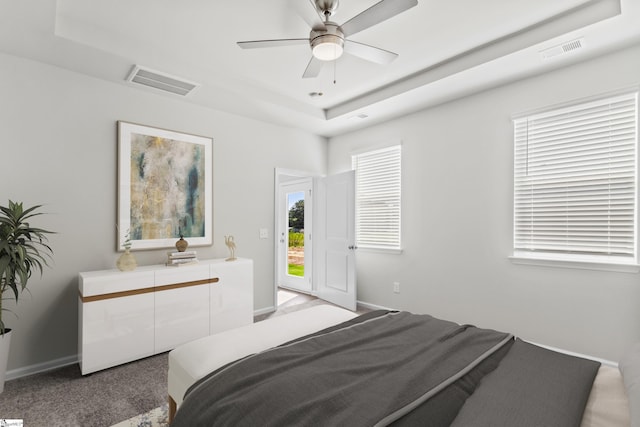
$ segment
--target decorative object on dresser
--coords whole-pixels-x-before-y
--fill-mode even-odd
[[[4,389],[4,385],[11,335],[11,329],[7,328],[2,317],[3,310],[9,310],[1,306],[5,292],[11,291],[17,304],[21,292],[25,291],[29,279],[34,271],[39,271],[42,275],[44,266],[48,266],[48,262],[54,253],[48,243],[47,234],[52,234],[53,232],[40,228],[32,227],[31,222],[32,218],[43,214],[37,211],[42,205],[36,205],[25,209],[21,203],[9,200],[8,206],[0,206],[0,394]]]
[[[211,334],[253,323],[253,261],[249,259],[239,259],[233,263],[228,263],[221,259],[212,259],[175,269],[162,265],[142,266],[131,272],[108,270],[79,273],[79,319],[78,342],[80,367],[83,375],[170,350],[179,345]]]
[[[174,252],[168,252],[168,259],[166,265],[169,266],[175,266],[173,267],[184,266],[194,264],[198,262],[197,253],[194,249],[190,251]]]
[[[178,241],[176,242],[175,246],[178,252],[185,252],[188,246],[188,242],[183,238],[183,235],[180,235],[180,237]]]
[[[228,235],[230,236],[224,236],[225,240],[225,243],[228,248],[230,252],[230,256],[225,260],[228,261],[234,261],[238,258],[235,257],[235,252],[236,246],[233,235]]]
[[[125,237],[121,230],[129,229],[133,250],[175,247],[175,236],[180,235],[189,240],[189,246],[203,246],[212,244],[213,213],[212,209],[213,143],[211,138],[119,121],[118,126],[118,224],[121,231],[118,236],[118,249],[122,246]]]
[[[116,262],[117,268],[121,271],[130,271],[134,270],[137,266],[137,262],[134,255],[130,251],[131,245],[130,233],[128,229],[125,235],[125,239],[123,245],[125,252],[120,256]]]

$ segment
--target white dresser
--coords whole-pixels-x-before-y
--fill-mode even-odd
[[[127,362],[170,350],[179,345],[207,335],[253,323],[253,260],[239,258],[228,263],[223,259],[205,260],[193,265],[174,267],[158,265],[140,267],[133,271],[122,272],[117,269],[79,273],[79,321],[78,342],[80,367],[83,375]]]

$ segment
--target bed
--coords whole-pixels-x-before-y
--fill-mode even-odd
[[[333,306],[319,305],[191,342],[169,352],[168,388],[172,426],[227,425],[329,425],[536,426],[622,427],[630,425],[630,411],[625,384],[618,368],[533,345],[507,333],[457,324],[425,315],[391,311],[374,311],[361,316]]]

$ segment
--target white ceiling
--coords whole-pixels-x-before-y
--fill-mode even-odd
[[[512,80],[566,65],[621,47],[640,42],[640,0],[420,0],[417,6],[375,26],[353,35],[350,39],[398,53],[399,57],[389,65],[379,65],[345,54],[336,63],[328,63],[316,79],[301,79],[311,55],[308,45],[248,50],[240,49],[235,42],[246,40],[309,37],[309,26],[293,10],[290,1],[311,2],[307,0],[56,0],[0,0],[0,51],[40,61],[120,84],[134,85],[124,81],[135,64],[201,84],[198,89],[183,99],[188,102],[289,126],[298,127],[322,136],[333,136]],[[375,0],[342,0],[332,20],[340,24],[379,1]],[[584,48],[550,59],[541,59],[540,51],[575,39],[581,39]],[[154,89],[133,85],[138,89],[161,93]],[[309,96],[320,91],[322,96]]]

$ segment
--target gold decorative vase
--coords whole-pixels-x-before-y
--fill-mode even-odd
[[[130,271],[134,270],[137,266],[137,262],[133,254],[131,253],[128,247],[123,254],[119,257],[116,263],[117,268],[121,271]]]
[[[184,237],[182,236],[180,236],[180,238],[176,243],[175,245],[177,250],[180,252],[184,252],[187,248],[188,246],[188,242],[182,238]]]

